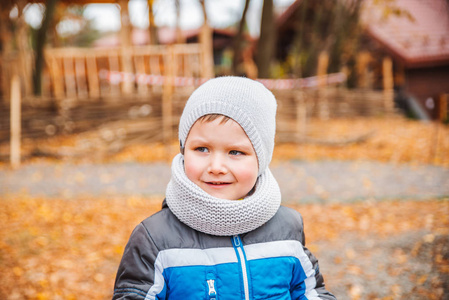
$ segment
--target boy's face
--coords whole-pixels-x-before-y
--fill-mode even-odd
[[[209,194],[215,197],[223,199],[235,200],[243,198],[249,193],[256,183],[258,172],[258,162],[256,154],[250,141],[246,134],[239,124],[231,119],[224,123],[219,123],[223,120],[221,116],[213,121],[207,121],[199,120],[192,127],[187,138],[184,153],[185,172],[188,178]]]

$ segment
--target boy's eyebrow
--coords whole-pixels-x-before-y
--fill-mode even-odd
[[[242,143],[236,142],[234,143],[229,143],[228,145],[231,147],[252,147],[252,144],[251,143],[247,144],[249,143],[240,142]]]
[[[234,142],[236,143],[232,143],[226,144],[226,148],[228,148],[232,150],[232,148],[249,149],[254,149],[251,143],[247,144],[243,142]],[[193,143],[196,147],[198,143],[199,144],[209,145],[209,141],[206,139],[199,136],[195,137],[190,138],[189,143]]]
[[[254,148],[250,142],[250,144],[242,143],[232,143],[227,145],[227,147],[231,149],[235,149],[252,150],[250,149],[254,150]]]
[[[204,138],[200,136],[191,136],[193,137],[188,137],[187,141],[186,139],[186,144],[189,143],[194,142],[199,143],[197,142],[204,143],[208,143],[207,139]]]

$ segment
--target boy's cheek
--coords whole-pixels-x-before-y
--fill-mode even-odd
[[[185,158],[184,162],[184,166],[185,172],[188,178],[192,181],[194,181],[195,177],[197,177],[197,176],[199,172],[199,162],[197,162],[190,156],[188,154]]]

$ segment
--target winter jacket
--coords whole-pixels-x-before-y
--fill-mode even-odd
[[[325,289],[316,258],[304,247],[305,241],[302,217],[297,211],[281,206],[275,216],[262,226],[245,234],[233,236],[214,236],[196,231],[178,220],[164,202],[162,210],[146,219],[135,228],[125,249],[117,274],[113,299],[198,299],[221,300],[254,299],[335,299],[335,297]]]

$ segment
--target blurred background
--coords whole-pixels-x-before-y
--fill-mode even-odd
[[[447,149],[439,126],[448,122],[449,42],[448,1],[438,0],[421,2],[412,0],[291,1],[199,1],[89,0],[15,1],[2,1],[1,36],[1,80],[0,155],[1,161],[8,161],[10,150],[16,165],[19,156],[25,159],[42,156],[77,156],[88,153],[111,155],[137,143],[160,142],[167,144],[175,140],[177,122],[184,103],[192,91],[208,78],[226,75],[238,75],[260,80],[276,94],[279,104],[277,141],[296,143],[346,144],[367,140],[377,129],[371,124],[365,128],[351,125],[351,130],[342,129],[341,119],[381,119],[379,126],[394,120],[434,121],[439,124],[425,129],[432,138],[420,143],[419,161],[447,165],[448,161],[440,149]],[[55,150],[52,143],[35,143],[36,139],[63,137],[73,147]],[[15,141],[10,148],[11,139],[23,141],[20,147]],[[388,128],[405,127],[406,123]]]
[[[449,2],[445,0],[164,0],[2,0],[0,6],[0,224],[0,299],[107,299],[111,297],[115,272],[129,233],[139,221],[159,209],[169,177],[170,161],[178,151],[177,126],[184,104],[194,89],[209,78],[228,75],[244,76],[260,81],[275,94],[278,101],[276,147],[272,167],[281,187],[285,202],[304,214],[311,249],[322,261],[322,268],[330,290],[343,299],[448,299],[449,265],[449,130],[448,123],[449,67]]]

